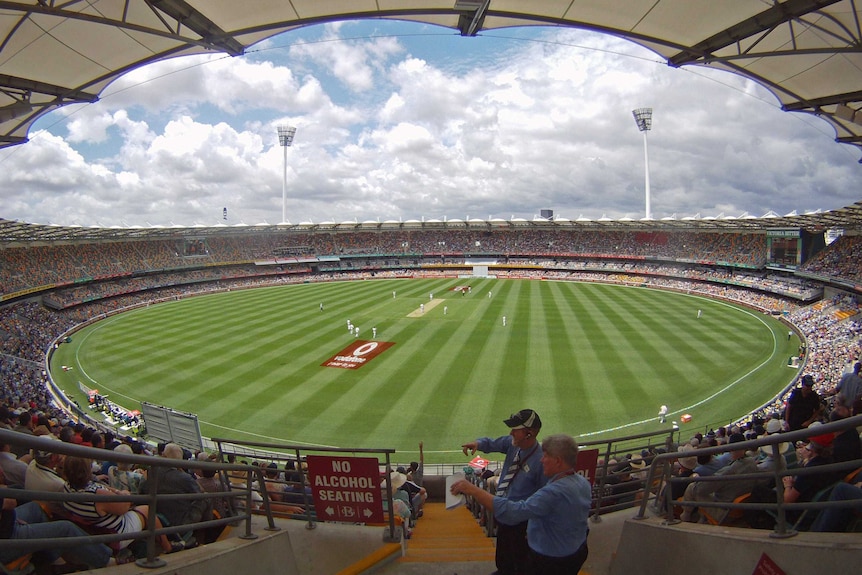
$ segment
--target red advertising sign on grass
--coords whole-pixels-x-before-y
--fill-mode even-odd
[[[356,523],[380,523],[384,522],[379,464],[377,458],[368,458],[308,455],[307,459],[309,482],[311,486],[317,516],[320,520]]]
[[[467,464],[477,471],[482,471],[488,466],[489,462],[488,460],[479,456],[477,456]]]
[[[322,366],[349,369],[358,369],[375,357],[390,347],[394,345],[394,342],[369,341],[363,340],[357,340],[338,353],[321,364]]]

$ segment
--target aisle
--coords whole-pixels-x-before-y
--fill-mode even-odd
[[[424,507],[424,516],[417,521],[411,538],[408,543],[406,556],[399,559],[398,563],[421,562],[470,562],[474,561],[493,562],[495,552],[494,539],[487,537],[465,505],[447,512],[444,503],[426,503]]]

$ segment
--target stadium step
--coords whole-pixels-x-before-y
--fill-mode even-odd
[[[487,537],[469,510],[463,506],[447,511],[444,503],[425,503],[423,517],[417,521],[411,538],[408,543],[406,555],[397,561],[401,563],[489,562],[493,565],[495,552],[494,539]]]

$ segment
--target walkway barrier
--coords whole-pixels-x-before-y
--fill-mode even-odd
[[[627,456],[636,454],[641,457],[641,452],[645,450],[651,453],[668,450],[678,440],[679,428],[675,426],[668,429],[607,439],[599,439],[579,443],[581,455],[593,451],[598,451],[594,459],[588,458],[589,463],[577,471],[586,477],[592,482],[592,509],[590,513],[592,521],[597,522],[601,521],[601,515],[637,506],[644,499],[654,495],[660,487],[655,480],[645,481],[639,474],[645,474],[645,470],[636,470],[630,467],[624,468]],[[468,496],[467,505],[488,536],[492,538],[495,534],[495,516]],[[490,492],[495,492],[497,476],[483,477],[481,473],[467,473],[467,480]]]
[[[635,519],[646,518],[648,504],[652,500],[654,511],[665,516],[667,525],[681,522],[675,517],[674,507],[696,507],[705,509],[707,514],[716,509],[765,512],[774,518],[774,526],[771,536],[779,538],[795,536],[798,532],[799,523],[788,520],[788,511],[802,511],[813,516],[824,508],[847,506],[847,501],[831,502],[823,498],[808,502],[784,503],[784,478],[820,474],[833,474],[837,478],[847,476],[855,470],[862,468],[862,459],[809,467],[798,465],[793,461],[791,465],[785,465],[784,458],[778,457],[779,445],[789,443],[793,446],[799,441],[806,442],[812,437],[839,433],[851,429],[855,432],[862,424],[862,414],[812,428],[783,433],[777,433],[730,445],[700,448],[693,452],[670,452],[656,456],[648,468],[646,479],[648,485],[658,485],[654,493],[644,493]],[[672,466],[679,458],[694,455],[715,455],[735,450],[758,451],[762,446],[772,451],[776,464],[772,470],[745,474],[698,477],[672,477]],[[662,495],[668,492],[672,481],[687,484],[698,482],[739,482],[752,480],[767,482],[774,484],[773,498],[768,501],[749,502],[741,498],[734,502],[712,501],[686,501]],[[862,508],[862,499],[855,507]],[[831,484],[842,481],[838,479]]]
[[[314,511],[315,507],[310,486],[303,468],[305,464],[307,455],[337,454],[341,455],[380,454],[384,455],[384,462],[377,462],[385,488],[384,501],[384,510],[393,510],[391,478],[385,471],[391,468],[391,454],[395,453],[394,449],[313,447],[303,445],[247,441],[212,437],[210,441],[219,455],[220,461],[227,461],[241,457],[260,457],[268,462],[275,463],[276,467],[291,473],[285,467],[291,463],[294,467],[292,478],[286,475],[284,480],[269,477],[265,480],[271,485],[275,485],[277,490],[291,497],[281,502],[303,507],[308,529],[313,529],[318,519]],[[279,502],[273,502],[266,489],[261,489],[262,509],[268,517],[278,512]],[[389,530],[388,541],[400,541],[394,513],[386,513]],[[222,473],[224,485],[232,486],[226,472]]]
[[[245,525],[244,532],[237,537],[244,539],[254,539],[258,537],[252,530],[252,518],[256,515],[264,515],[267,531],[278,531],[275,521],[277,510],[267,493],[265,469],[257,464],[226,462],[228,450],[220,452],[223,461],[180,460],[150,455],[133,455],[67,443],[46,437],[34,436],[0,428],[0,443],[100,461],[107,460],[144,466],[149,469],[179,466],[191,470],[211,470],[223,478],[225,491],[190,494],[158,494],[159,473],[148,473],[148,481],[152,487],[152,494],[130,495],[105,495],[27,490],[14,487],[0,486],[0,497],[25,501],[63,502],[68,501],[126,501],[149,506],[146,529],[138,533],[111,534],[95,534],[84,537],[74,537],[43,539],[0,539],[0,549],[14,549],[23,555],[40,548],[61,549],[87,543],[112,543],[132,539],[145,541],[146,556],[135,561],[140,567],[157,568],[167,564],[163,556],[158,556],[157,536],[218,527]],[[159,504],[172,500],[213,500],[227,497],[234,511],[232,516],[183,525],[155,528]],[[392,450],[363,450],[315,449],[314,453],[384,453],[387,464]],[[309,452],[304,447],[276,444],[260,444],[269,448],[293,450],[299,461]],[[401,539],[390,513],[388,536],[393,541]],[[229,477],[239,475],[247,478],[242,487],[228,481]],[[314,527],[314,519],[308,510],[309,529]],[[392,508],[391,491],[387,489],[389,509]],[[219,440],[221,448],[229,444],[226,440]],[[390,486],[387,474],[386,487]],[[314,509],[312,504],[305,509]]]

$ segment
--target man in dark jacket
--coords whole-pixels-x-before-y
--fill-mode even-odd
[[[164,449],[162,457],[177,460],[177,467],[155,467],[151,470],[147,480],[142,483],[141,491],[148,494],[152,493],[153,486],[157,485],[157,493],[161,495],[168,494],[188,494],[201,493],[202,491],[196,479],[187,471],[178,465],[184,458],[184,451],[178,444],[168,443]],[[165,519],[166,526],[174,526],[187,525],[212,519],[212,505],[210,500],[204,499],[171,499],[157,502],[157,513]],[[181,534],[184,540],[189,541],[188,534]],[[153,475],[157,476],[157,481]]]

